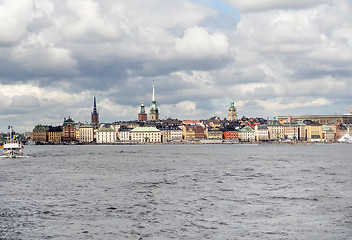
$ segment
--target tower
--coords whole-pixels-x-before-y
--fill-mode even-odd
[[[230,107],[228,111],[228,119],[229,121],[233,121],[237,120],[237,110],[234,105],[234,101],[232,101]]]
[[[157,104],[156,106],[155,90],[154,83],[153,85],[153,89],[152,104],[150,108],[150,120],[153,121],[158,121],[159,119],[159,114]]]
[[[93,111],[91,113],[91,121],[92,125],[96,125],[95,126],[99,124],[99,114],[97,110],[96,103],[96,98],[94,95],[94,104]]]
[[[138,120],[141,121],[147,121],[147,114],[145,112],[145,107],[143,101],[140,106],[140,111],[138,115]]]

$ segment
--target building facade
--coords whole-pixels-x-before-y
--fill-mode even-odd
[[[217,128],[206,128],[205,133],[206,139],[219,140],[223,139],[223,132]]]
[[[70,116],[68,119],[64,118],[62,137],[62,139],[64,142],[68,142],[75,141],[76,139],[76,132],[75,123]]]
[[[321,141],[322,139],[322,125],[321,125],[317,123],[310,123],[312,124],[307,124],[305,127],[306,131],[306,135],[307,141],[313,141],[311,142],[317,141]]]
[[[79,127],[79,142],[84,143],[89,143],[94,141],[94,129],[92,125],[88,124],[84,124]]]
[[[154,127],[139,127],[132,129],[130,132],[131,137],[131,141],[139,142],[140,143],[160,143],[161,141],[161,131],[158,129]]]
[[[269,138],[271,140],[277,140],[284,139],[284,128],[283,124],[281,124],[275,117],[274,120],[268,122],[268,126]]]
[[[61,143],[62,141],[62,126],[58,126],[52,127],[54,126],[49,126],[48,129],[48,142],[53,143]]]
[[[238,130],[234,129],[224,129],[223,132],[223,139],[230,140],[238,140],[239,138]]]
[[[47,135],[48,137],[47,131],[48,133],[48,126],[46,126],[39,124],[40,125],[36,125],[33,130],[33,141],[37,143],[46,143],[48,140]]]
[[[166,126],[159,129],[162,131],[162,142],[166,142],[181,141],[182,139],[182,130],[177,126]]]
[[[113,143],[117,142],[117,134],[115,130],[111,128],[107,128],[103,127],[102,128],[97,130],[96,135],[96,142],[99,143]]]
[[[246,126],[242,128],[239,131],[239,140],[245,142],[251,142],[255,141],[255,132],[253,128],[249,126]]]
[[[256,124],[254,128],[255,132],[255,141],[267,141],[269,138],[269,133],[268,128],[266,124],[258,124],[257,126]]]

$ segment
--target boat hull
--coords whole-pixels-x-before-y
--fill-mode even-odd
[[[2,157],[7,158],[19,158],[24,156],[23,152],[20,150],[4,150],[2,154]]]

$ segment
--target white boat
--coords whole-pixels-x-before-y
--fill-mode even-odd
[[[12,158],[22,157],[24,156],[23,149],[24,148],[22,144],[19,141],[15,140],[8,140],[10,141],[6,141],[6,142],[4,145],[2,155],[3,157]]]
[[[12,137],[12,127],[9,127],[10,131],[10,135],[5,143],[3,147],[2,157],[11,158],[25,157],[23,152],[24,148],[23,144],[19,141],[14,138],[16,137]]]
[[[339,139],[338,138],[338,142],[343,143],[352,143],[352,136],[348,136],[350,135],[347,133]]]

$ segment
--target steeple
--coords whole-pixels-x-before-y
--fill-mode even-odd
[[[159,120],[159,117],[158,108],[156,104],[155,91],[155,87],[153,83],[153,91],[152,100],[152,104],[150,108],[150,120],[155,121]]]
[[[96,98],[94,95],[94,100],[93,111],[91,113],[91,123],[94,125],[98,125],[99,123],[99,114],[97,110],[96,103]]]
[[[156,103],[155,96],[155,87],[153,83],[153,89],[152,102],[153,103],[155,104]]]
[[[94,101],[93,112],[91,113],[98,114],[96,104],[96,98],[94,95]]]
[[[230,107],[228,111],[228,119],[229,121],[233,121],[237,120],[237,110],[234,105],[234,101],[231,101]]]
[[[141,121],[147,121],[147,114],[145,112],[145,107],[143,101],[140,106],[140,111],[138,115],[138,120]]]
[[[143,101],[140,106],[140,113],[143,114],[145,113],[145,107]]]

